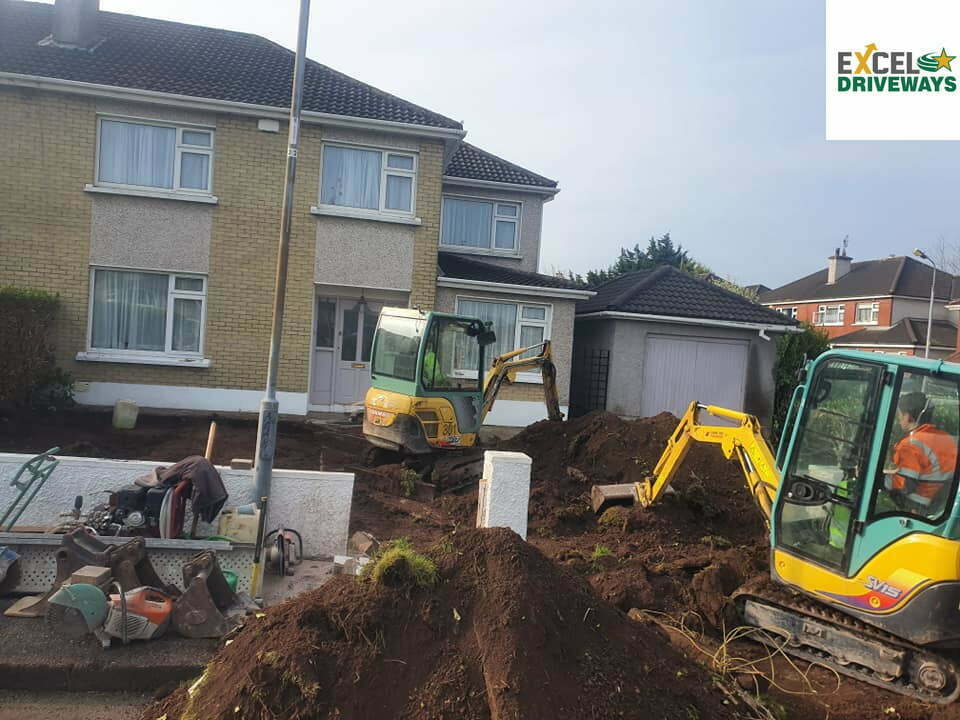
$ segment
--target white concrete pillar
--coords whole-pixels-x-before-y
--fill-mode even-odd
[[[485,451],[483,473],[480,485],[478,504],[477,527],[509,527],[526,540],[527,533],[527,516],[530,491],[531,459],[528,455],[519,452]]]

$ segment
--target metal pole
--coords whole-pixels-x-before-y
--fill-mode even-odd
[[[279,246],[277,262],[272,330],[265,397],[261,401],[258,429],[255,473],[257,498],[269,498],[275,450],[279,406],[276,396],[276,390],[282,331],[292,214],[300,129],[300,120],[310,0],[300,0],[300,10],[297,46],[294,66],[286,164],[286,175],[283,196]]]
[[[933,278],[931,284],[931,289],[929,306],[928,311],[928,320],[926,336],[925,351],[924,358],[929,358],[930,345],[931,341],[932,317],[933,313],[936,275],[937,268],[931,259],[930,263],[933,269]]]

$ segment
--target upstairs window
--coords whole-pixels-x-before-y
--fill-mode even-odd
[[[855,323],[865,325],[876,325],[879,321],[879,302],[874,302],[870,303],[858,303],[856,307]]]
[[[776,310],[790,319],[795,320],[797,319],[797,307],[781,307]]]
[[[824,326],[840,326],[844,324],[844,304],[838,304],[836,305],[819,305],[814,317],[814,324]]]
[[[446,196],[443,199],[443,215],[441,244],[445,245],[513,253],[517,252],[520,214],[520,204],[514,203]]]
[[[320,200],[321,205],[335,206],[380,212],[413,214],[417,161],[415,155],[401,152],[334,145],[323,145]]]
[[[207,194],[211,192],[213,130],[101,118],[99,122],[97,177],[97,185],[146,188]]]

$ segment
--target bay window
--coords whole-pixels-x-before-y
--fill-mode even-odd
[[[335,206],[380,212],[412,214],[414,209],[415,181],[417,164],[415,154],[385,150],[325,144],[322,150],[322,163],[320,197],[321,205]]]
[[[189,275],[104,269],[94,269],[92,276],[89,345],[90,351],[130,354],[190,356],[198,357],[202,354],[206,285],[205,277]]]
[[[839,326],[844,324],[844,304],[838,304],[836,305],[819,305],[814,317],[814,324],[826,326]]]
[[[443,196],[441,244],[463,248],[472,248],[512,253],[517,251],[518,244],[520,213],[520,205],[516,203],[467,198],[455,196]]]
[[[879,323],[879,302],[869,302],[867,303],[858,303],[856,307],[855,324],[875,325]]]
[[[174,192],[209,194],[211,190],[213,130],[165,124],[116,119],[100,118],[98,125],[97,185],[118,187],[149,188]]]
[[[483,322],[489,322],[496,336],[496,342],[485,349],[485,357],[488,367],[496,356],[521,348],[540,344],[550,338],[551,306],[531,303],[482,300],[470,298],[457,298],[457,314],[477,318]],[[457,349],[455,363],[458,376],[472,376],[478,363],[476,343],[465,342]],[[539,380],[538,373],[519,373],[520,380]],[[526,355],[538,354],[536,348]]]

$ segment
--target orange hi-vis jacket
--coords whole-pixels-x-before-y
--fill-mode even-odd
[[[899,442],[894,451],[893,462],[897,467],[897,472],[888,481],[890,489],[904,493],[908,499],[924,507],[929,506],[940,491],[949,485],[955,473],[957,460],[957,446],[952,436],[930,424],[923,424],[912,431]]]

